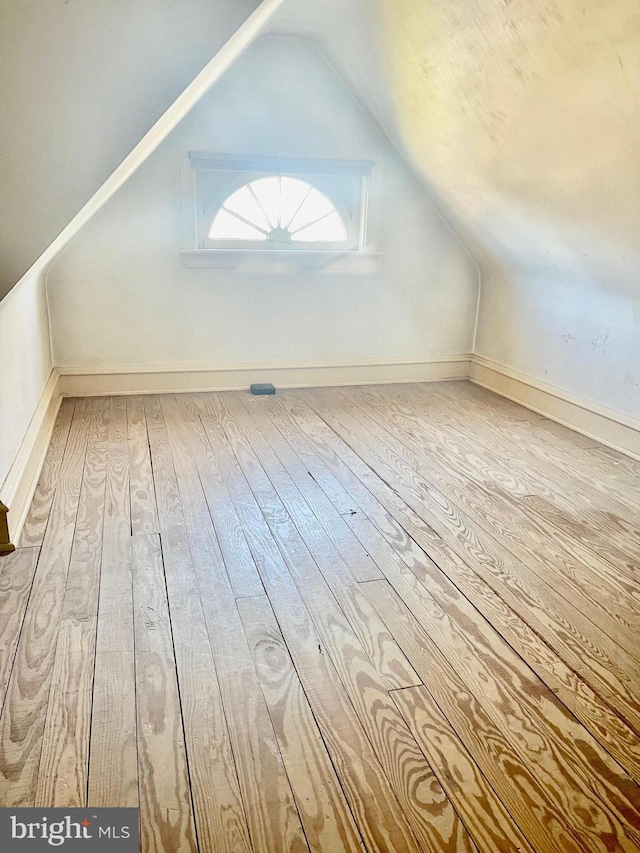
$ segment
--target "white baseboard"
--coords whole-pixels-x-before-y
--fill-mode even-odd
[[[2,500],[9,508],[8,518],[11,541],[15,544],[19,541],[22,529],[28,513],[51,437],[62,398],[60,387],[60,378],[57,370],[53,368],[10,470],[2,486]]]
[[[270,382],[281,388],[322,387],[346,385],[377,384],[468,379],[470,355],[464,354],[429,358],[418,361],[401,360],[385,361],[362,361],[345,364],[334,363],[291,365],[273,364],[256,367],[241,365],[217,368],[185,366],[167,366],[137,370],[126,368],[104,371],[89,371],[60,367],[60,385],[62,396],[83,396],[218,391],[247,389],[251,383]]]
[[[118,368],[108,371],[89,371],[70,368],[59,368],[52,371],[11,468],[2,486],[0,497],[9,508],[10,539],[15,543],[19,541],[48,447],[61,401],[64,396],[91,396],[231,390],[241,390],[256,382],[271,382],[282,388],[393,383],[466,379],[468,375],[469,354],[461,354],[416,361],[401,360],[385,362],[364,361],[347,364],[276,365],[253,367],[242,365],[220,368],[181,366],[142,369]]]
[[[471,381],[523,406],[633,458],[640,459],[640,421],[634,419],[521,373],[484,357],[471,355],[470,376]]]
[[[87,371],[62,367],[52,371],[10,471],[2,487],[1,497],[10,510],[9,520],[12,542],[18,542],[37,483],[62,397],[189,392],[246,389],[252,382],[271,382],[279,388],[321,387],[456,380],[467,379],[633,458],[640,460],[640,422],[541,382],[483,357],[460,354],[415,361],[397,360],[384,362],[364,361],[347,364],[311,364],[294,366],[276,365],[253,367],[243,365],[221,368],[172,366],[134,371],[127,368],[118,368],[111,371]]]

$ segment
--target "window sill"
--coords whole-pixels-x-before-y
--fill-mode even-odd
[[[189,268],[212,268],[234,270],[241,273],[292,274],[300,272],[355,274],[369,274],[377,271],[380,254],[375,252],[341,251],[254,250],[239,249],[202,249],[198,250],[180,250],[183,265]]]

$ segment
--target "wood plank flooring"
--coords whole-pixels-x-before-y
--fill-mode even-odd
[[[476,386],[463,382],[290,391],[259,399],[240,392],[64,400],[18,550],[0,562],[0,806],[140,806],[142,851],[176,853],[592,853],[640,850],[640,469],[639,464]]]

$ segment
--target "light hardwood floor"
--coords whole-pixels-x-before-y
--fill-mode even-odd
[[[312,853],[437,851],[474,853],[640,851],[640,465],[467,382],[280,392],[274,399],[237,393],[65,399],[18,550],[0,563],[0,806],[140,806],[142,850],[172,853]]]

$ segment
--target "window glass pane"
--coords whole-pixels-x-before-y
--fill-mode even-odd
[[[274,247],[292,242],[348,242],[348,237],[343,220],[332,202],[320,191],[305,181],[287,176],[274,176],[250,182],[233,193],[225,202],[215,217],[209,233],[209,239],[260,241],[269,240]]]
[[[223,206],[226,210],[236,213],[253,225],[267,232],[271,231],[271,226],[263,210],[256,199],[247,186],[244,186],[229,197],[225,202]]]
[[[317,190],[313,189],[310,193],[288,228],[292,233],[299,229],[304,227],[335,210],[335,206],[329,201],[329,199]]]
[[[301,180],[283,176],[281,180],[282,191],[281,208],[281,223],[282,227],[289,228],[290,224],[300,208],[308,194],[313,191],[312,187],[307,183]]]
[[[280,182],[278,177],[269,177],[252,182],[250,186],[258,201],[269,221],[272,228],[277,228],[281,202],[280,191]]]
[[[257,240],[267,240],[267,235],[263,232],[247,224],[230,213],[223,209],[218,212],[213,222],[209,235],[209,239]]]
[[[292,241],[321,242],[344,242],[348,239],[345,228],[341,218],[335,211],[328,216],[298,231],[292,235]]]

